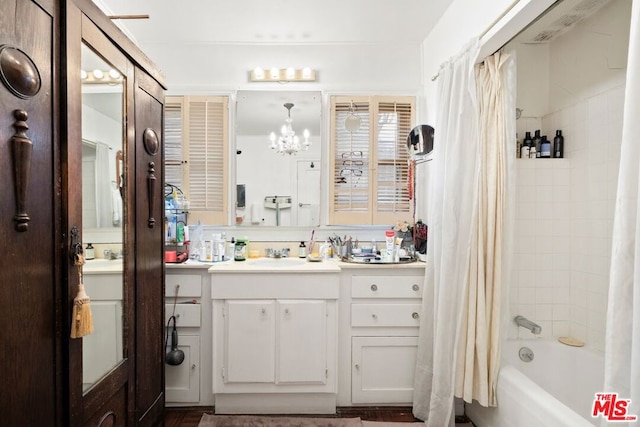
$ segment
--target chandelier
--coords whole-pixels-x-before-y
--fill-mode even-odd
[[[288,112],[285,122],[280,131],[280,136],[276,136],[275,132],[271,132],[270,137],[271,142],[269,146],[274,151],[283,155],[287,154],[291,155],[296,153],[301,150],[308,150],[311,143],[309,140],[310,134],[309,129],[304,129],[303,134],[304,140],[301,144],[300,139],[296,134],[292,128],[291,108],[295,105],[292,103],[285,103],[284,106]]]

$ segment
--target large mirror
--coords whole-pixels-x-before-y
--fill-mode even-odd
[[[82,50],[82,197],[83,245],[87,261],[83,268],[83,280],[87,293],[90,297],[94,328],[94,332],[83,338],[83,390],[87,390],[123,359],[123,230],[125,210],[122,197],[125,189],[124,152],[123,142],[125,125],[124,108],[125,101],[124,78],[122,73],[83,43]],[[97,230],[107,230],[108,239],[99,243],[94,240]]]
[[[316,226],[320,223],[321,175],[321,93],[316,91],[239,91],[237,95],[236,126],[236,225],[243,227],[260,226],[288,226],[301,227]],[[288,118],[298,140],[299,149],[288,147],[285,132]],[[305,139],[305,129],[309,135]]]

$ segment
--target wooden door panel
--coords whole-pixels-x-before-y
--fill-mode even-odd
[[[162,146],[163,126],[163,94],[158,84],[138,69],[136,69],[135,110],[135,170],[136,188],[135,201],[136,205],[135,232],[136,236],[135,251],[136,256],[135,295],[136,307],[135,322],[136,344],[135,358],[136,362],[135,375],[136,381],[136,416],[141,425],[156,425],[162,414],[164,403],[164,279],[163,234],[164,225],[163,208],[163,150]]]
[[[3,425],[62,425],[62,395],[55,392],[61,385],[61,371],[56,369],[61,363],[61,348],[59,344],[62,325],[59,310],[63,303],[60,290],[61,274],[55,249],[57,232],[60,228],[58,188],[53,186],[58,176],[57,171],[58,127],[55,119],[53,94],[58,91],[53,80],[53,72],[58,61],[54,56],[54,26],[56,18],[50,3],[44,8],[29,0],[3,0],[0,5],[0,46],[19,49],[34,63],[40,87],[26,93],[18,86],[18,94],[7,84],[0,82],[0,180],[3,184],[0,190],[0,238],[5,244],[0,261],[0,311],[4,313],[2,331],[0,335],[0,377],[7,386],[0,391],[0,412]],[[31,155],[27,178],[24,182],[24,210],[29,218],[25,231],[18,231],[14,220],[17,210],[13,153],[16,117],[14,110],[23,110],[27,115],[25,135],[31,142]],[[21,69],[19,81],[25,77],[25,70]]]

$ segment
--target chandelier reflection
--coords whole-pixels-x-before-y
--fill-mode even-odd
[[[309,139],[310,133],[308,129],[303,130],[303,136],[304,140],[300,143],[300,138],[296,135],[292,127],[291,109],[295,105],[292,103],[285,103],[284,106],[288,112],[285,122],[280,131],[280,135],[278,137],[273,131],[270,135],[270,148],[276,152],[283,155],[285,154],[294,155],[299,151],[308,149],[311,143]]]

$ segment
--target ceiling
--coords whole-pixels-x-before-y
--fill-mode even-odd
[[[148,14],[151,18],[142,20],[118,20],[117,24],[144,50],[145,46],[156,43],[234,43],[261,44],[293,44],[409,42],[421,43],[453,0],[229,0],[190,0],[179,3],[173,0],[93,0],[107,15]]]
[[[149,14],[149,19],[113,20],[143,51],[162,52],[160,66],[183,62],[178,59],[171,60],[172,52],[201,47],[204,53],[210,45],[297,47],[332,46],[396,46],[409,44],[419,46],[453,0],[190,0],[179,2],[172,0],[92,0],[108,15],[128,15]],[[273,129],[277,132],[286,115],[283,102],[292,102],[296,105],[292,111],[295,126],[309,127],[314,135],[319,134],[319,92],[245,93],[238,93],[238,120],[235,131],[239,134],[268,135]],[[172,85],[169,73],[168,84]]]

